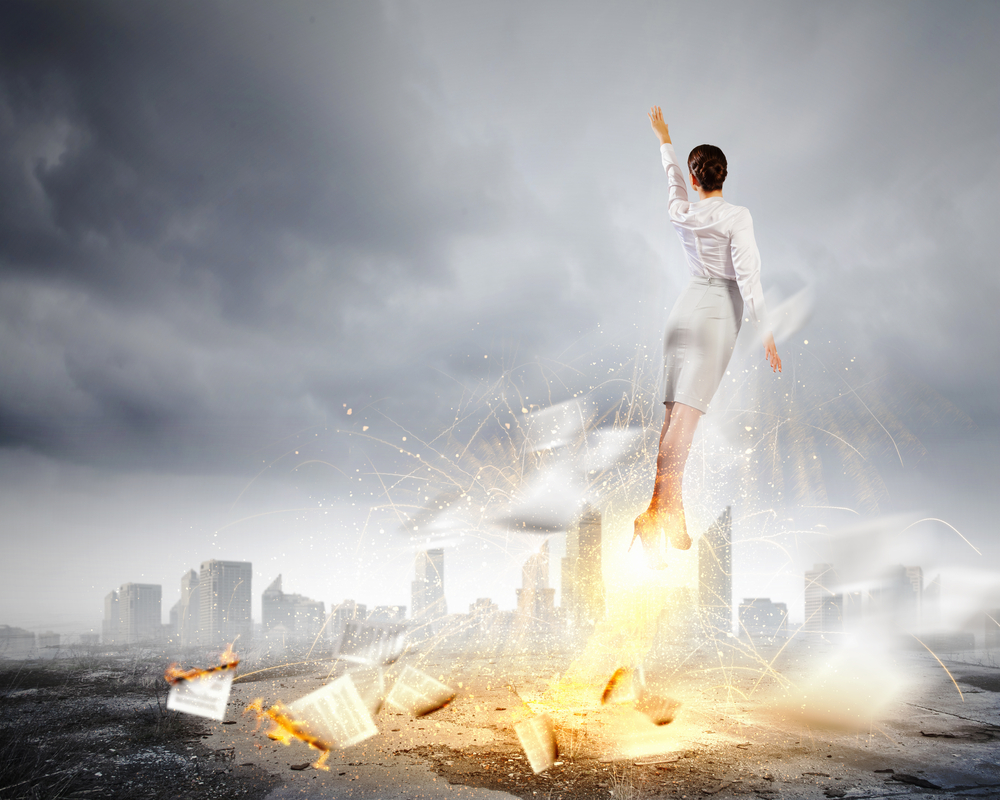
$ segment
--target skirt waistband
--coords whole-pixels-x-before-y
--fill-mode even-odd
[[[712,276],[692,276],[690,280],[692,284],[708,286],[731,287],[738,283],[733,279],[729,279]]]

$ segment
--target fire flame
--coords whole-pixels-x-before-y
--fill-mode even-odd
[[[267,709],[263,708],[263,698],[258,698],[247,706],[243,713],[255,712],[257,717],[257,725],[255,732],[259,729],[261,721],[266,718],[270,720],[272,726],[266,733],[269,739],[279,741],[288,747],[294,739],[299,739],[320,752],[319,758],[312,764],[313,768],[329,771],[329,767],[325,765],[330,753],[331,747],[325,742],[309,733],[298,720],[293,719],[288,709],[279,702]]]
[[[186,670],[180,669],[177,662],[171,663],[166,669],[164,677],[167,682],[173,685],[196,678],[204,678],[231,669],[235,670],[240,661],[232,650],[235,640],[229,644],[220,656],[220,665],[205,669],[193,668]]]

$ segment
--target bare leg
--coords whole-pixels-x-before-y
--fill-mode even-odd
[[[682,482],[684,470],[701,412],[693,407],[680,403],[671,403],[666,405],[664,424],[661,431],[657,461],[657,472],[652,496],[648,509],[635,520],[636,535],[642,537],[644,549],[657,546],[661,532],[665,534],[674,548],[684,550],[691,548],[691,539],[687,533],[682,500]]]

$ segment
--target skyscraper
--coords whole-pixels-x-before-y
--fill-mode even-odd
[[[843,630],[844,599],[842,594],[838,594],[833,591],[838,579],[831,564],[816,564],[813,569],[805,572],[804,592],[805,610],[805,618],[802,631],[815,633],[838,632]]]
[[[555,620],[554,589],[549,587],[549,554],[547,539],[542,545],[539,551],[529,556],[522,568],[522,588],[517,590],[517,627],[522,633],[541,632],[548,632]]]
[[[177,604],[176,633],[180,644],[185,647],[198,644],[200,619],[199,608],[200,595],[199,590],[199,575],[191,568],[182,576],[180,584],[181,596]]]
[[[217,646],[231,643],[239,636],[245,644],[252,639],[251,592],[252,566],[250,562],[240,562],[211,560],[201,563],[198,585],[199,591],[199,642],[205,646]]]
[[[314,640],[325,622],[325,604],[321,601],[315,601],[301,595],[283,593],[282,588],[282,579],[280,573],[262,594],[262,626],[265,632],[280,628],[293,641],[305,642]]]
[[[698,540],[699,608],[703,627],[708,633],[732,633],[732,574],[731,551],[732,532],[731,507],[727,506],[725,510],[716,521]]]
[[[445,616],[447,612],[444,590],[444,549],[432,549],[418,552],[415,559],[415,578],[411,585],[412,595],[412,618],[436,619]]]
[[[606,602],[602,565],[602,521],[600,512],[588,504],[576,524],[566,534],[566,554],[561,563],[561,606],[569,623],[575,627],[595,624],[605,618]]]
[[[104,598],[104,615],[102,623],[102,642],[107,645],[119,643],[119,596],[117,590],[113,590]]]
[[[118,612],[119,616],[118,643],[131,644],[159,640],[162,621],[162,589],[161,585],[127,583],[122,585],[118,591]]]

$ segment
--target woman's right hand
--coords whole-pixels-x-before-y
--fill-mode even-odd
[[[781,360],[777,353],[776,346],[774,341],[773,334],[769,332],[764,339],[765,352],[766,357],[774,372],[781,372]]]
[[[653,106],[648,114],[652,127],[659,139],[661,144],[671,143],[669,132],[667,124],[663,121],[662,110],[657,106]]]

